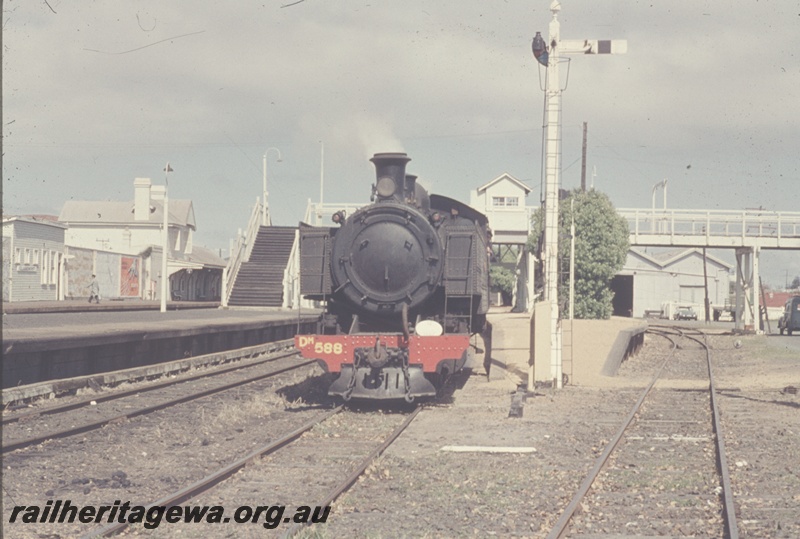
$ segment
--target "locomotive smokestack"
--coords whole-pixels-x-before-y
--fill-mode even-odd
[[[405,188],[404,186],[405,198],[408,200],[414,200],[416,192],[415,193],[416,182],[417,176],[412,174],[406,174],[405,177]]]
[[[376,177],[375,192],[378,197],[378,201],[395,200],[399,202],[403,201],[405,181],[405,169],[406,165],[411,159],[404,153],[377,153],[370,160],[376,166]]]

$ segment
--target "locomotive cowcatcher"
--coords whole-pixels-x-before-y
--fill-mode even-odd
[[[316,334],[295,336],[295,344],[304,357],[317,359],[327,372],[339,374],[328,393],[348,399],[413,399],[433,396],[449,375],[465,366],[472,334],[482,333],[488,359],[490,338],[486,315],[489,305],[489,231],[486,217],[465,204],[443,196],[431,195],[405,170],[409,157],[404,153],[378,153],[371,159],[376,169],[376,182],[372,187],[371,203],[347,217],[343,211],[333,214],[334,228],[300,225],[301,294],[307,298],[324,303],[325,309],[319,320]]]

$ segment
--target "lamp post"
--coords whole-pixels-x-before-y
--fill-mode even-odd
[[[173,171],[168,161],[164,169],[165,175],[165,186],[163,206],[163,212],[162,251],[161,290],[160,312],[166,312],[166,307],[167,297],[169,293],[168,257],[169,249],[169,238],[168,227],[169,221],[168,217],[169,213],[168,202],[168,174]]]
[[[268,214],[268,201],[267,178],[267,157],[270,150],[276,151],[278,156],[277,162],[282,162],[280,149],[274,147],[270,147],[263,153],[263,196],[262,219],[262,226],[268,226],[271,220]]]
[[[317,217],[317,224],[319,227],[321,218],[322,212],[324,188],[324,144],[321,140],[320,166],[320,196],[318,210],[316,213]]]
[[[655,232],[655,207],[656,191],[659,187],[663,187],[664,193],[663,208],[666,215],[667,203],[667,180],[666,178],[663,180],[655,183],[652,188],[652,200],[651,213],[652,217],[651,228],[651,232]]]

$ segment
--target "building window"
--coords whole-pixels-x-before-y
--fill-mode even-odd
[[[492,205],[496,207],[515,207],[519,206],[519,197],[492,197]]]
[[[21,264],[22,262],[22,252],[21,248],[17,247],[16,249],[15,247],[15,263],[17,264]]]
[[[25,256],[24,263],[27,264],[31,264],[31,249],[27,248],[25,250]]]

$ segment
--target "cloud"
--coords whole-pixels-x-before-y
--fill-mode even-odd
[[[365,200],[375,172],[368,160],[374,152],[403,150],[413,158],[408,170],[428,179],[433,191],[467,201],[469,190],[507,171],[535,187],[540,183],[543,97],[539,69],[530,52],[530,40],[537,30],[547,35],[550,1],[428,2],[308,1],[282,10],[280,1],[235,4],[203,0],[142,5],[117,0],[100,2],[60,3],[53,14],[43,2],[18,2],[6,16],[4,32],[4,205],[59,208],[66,199],[129,199],[134,176],[158,177],[165,161],[175,163],[175,191],[196,203],[199,242],[206,233],[216,241],[243,225],[254,199],[260,194],[261,156],[266,147],[280,147],[284,161],[274,166],[275,183],[269,190],[278,222],[291,224],[302,218],[307,198],[318,198],[321,141],[325,143],[326,200]],[[670,204],[730,209],[750,205],[796,211],[784,193],[792,192],[800,172],[794,155],[800,144],[800,68],[796,63],[797,3],[793,0],[737,3],[735,9],[707,0],[694,2],[564,1],[559,17],[563,39],[628,39],[628,54],[617,56],[572,56],[564,77],[562,141],[563,183],[567,188],[577,184],[583,121],[589,123],[589,167],[597,166],[596,185],[607,190],[617,206],[647,205],[652,182],[670,177]]]

